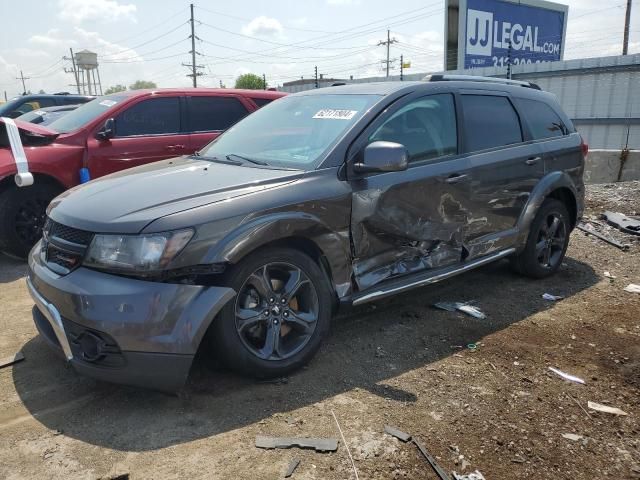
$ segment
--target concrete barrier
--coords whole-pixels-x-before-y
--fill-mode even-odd
[[[611,183],[616,182],[620,177],[620,181],[640,180],[640,150],[630,150],[621,171],[621,150],[595,150],[590,150],[586,160],[584,177],[585,183]]]

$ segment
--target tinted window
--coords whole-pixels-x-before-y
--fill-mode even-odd
[[[515,99],[516,103],[525,117],[534,139],[540,139],[552,137],[561,136],[567,133],[566,127],[560,118],[551,107],[544,103],[539,101],[526,99]]]
[[[378,141],[388,141],[403,144],[409,151],[411,161],[423,160],[456,153],[457,149],[456,118],[453,97],[449,94],[443,94],[426,97],[412,102],[400,109],[389,118],[369,137],[369,142]]]
[[[464,133],[467,151],[475,151],[522,142],[522,134],[518,116],[508,98],[499,96],[473,95],[462,95],[462,102],[464,117]]]
[[[82,97],[73,97],[61,96],[60,100],[62,105],[70,105],[81,104],[86,103],[86,102],[91,99],[87,99]]]
[[[247,110],[237,98],[227,97],[190,97],[190,111],[188,116],[190,125],[189,130],[194,132],[205,131],[225,130],[237,122],[248,114]]]
[[[259,108],[264,106],[274,100],[270,98],[251,98],[251,99]]]
[[[79,107],[75,110],[50,124],[50,128],[62,133],[68,133],[74,131],[104,114],[109,110],[117,107],[120,102],[124,101],[128,97],[120,95],[110,95],[97,98]]]
[[[134,105],[126,110],[115,118],[116,132],[116,137],[180,133],[180,101],[178,97],[172,97],[170,98],[157,98],[145,100]]]

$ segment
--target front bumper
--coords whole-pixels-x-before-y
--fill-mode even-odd
[[[139,280],[108,274],[81,267],[64,276],[55,273],[42,264],[39,243],[30,253],[27,286],[35,303],[34,320],[37,328],[50,345],[65,357],[78,372],[103,380],[162,390],[178,390],[186,380],[192,361],[209,326],[219,311],[236,294],[231,288],[163,283]]]

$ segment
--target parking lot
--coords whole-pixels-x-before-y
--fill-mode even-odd
[[[254,447],[255,435],[340,438],[332,411],[341,425],[361,479],[437,478],[416,448],[382,433],[385,425],[393,425],[417,437],[447,470],[468,473],[477,469],[490,479],[543,478],[640,478],[640,295],[622,291],[628,283],[640,283],[640,243],[634,242],[627,253],[575,231],[563,269],[550,279],[536,282],[511,273],[505,261],[465,275],[347,313],[336,319],[330,338],[309,366],[288,378],[266,383],[238,377],[199,360],[184,391],[177,396],[100,383],[78,375],[59,360],[37,335],[31,319],[32,302],[24,284],[25,264],[5,257],[0,258],[1,358],[22,350],[26,361],[0,370],[0,478],[114,478],[127,472],[132,479],[147,478],[281,479],[292,457],[302,460],[292,479],[341,479],[356,478],[342,440],[336,452],[323,454],[304,450],[261,450]],[[607,208],[629,214],[640,212],[640,182],[632,182],[609,187],[591,186],[586,214],[595,216]],[[473,300],[488,317],[484,320],[432,308],[436,301]],[[587,400],[620,408],[629,415],[619,416],[587,410]],[[586,380],[585,386],[565,381],[548,370],[549,365]],[[564,300],[552,303],[541,298],[543,292],[565,296]],[[579,440],[566,439],[563,434],[579,434]],[[605,278],[605,270],[617,278]]]

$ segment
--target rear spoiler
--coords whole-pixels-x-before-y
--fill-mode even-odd
[[[1,117],[0,120],[5,126],[10,146],[17,170],[17,172],[14,177],[14,181],[18,187],[21,187],[33,185],[34,181],[34,177],[29,171],[28,163],[22,142],[20,136],[20,132],[13,119],[5,117]]]

